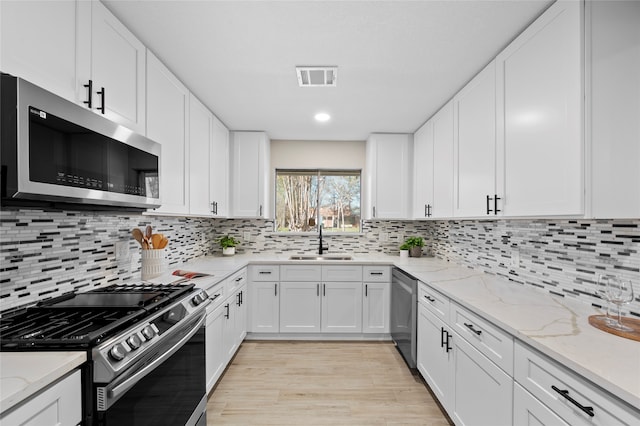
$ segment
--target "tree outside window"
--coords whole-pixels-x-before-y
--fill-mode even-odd
[[[317,232],[319,223],[323,224],[323,232],[360,232],[360,203],[361,187],[360,170],[276,170],[276,232]]]

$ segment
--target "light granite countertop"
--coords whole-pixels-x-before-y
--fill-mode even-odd
[[[0,413],[3,413],[10,408],[53,383],[85,362],[87,358],[85,352],[1,352],[0,357]]]
[[[385,254],[355,255],[351,261],[311,261],[289,260],[290,254],[239,254],[231,257],[207,256],[170,268],[167,273],[152,280],[159,282],[170,282],[178,279],[170,273],[177,269],[206,273],[211,276],[195,280],[198,286],[207,289],[250,264],[316,263],[327,264],[394,265],[426,283],[461,305],[490,321],[522,341],[576,372],[634,407],[640,407],[640,343],[601,331],[588,324],[588,316],[603,313],[586,303],[553,295],[547,292],[510,282],[505,279],[435,258],[415,258],[403,259]],[[0,376],[1,401],[0,410],[4,410],[53,382],[86,360],[82,352],[28,353],[4,353],[0,354],[1,365]]]

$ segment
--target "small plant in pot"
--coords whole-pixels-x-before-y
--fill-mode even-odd
[[[400,256],[401,258],[405,258],[409,257],[409,253],[411,246],[409,246],[405,241],[399,248],[400,252]]]
[[[230,235],[226,235],[217,240],[222,248],[222,254],[225,256],[231,256],[235,254],[235,247],[241,242]]]
[[[409,247],[409,255],[412,257],[421,257],[422,253],[422,248],[424,245],[424,238],[415,236],[413,237],[408,237],[405,241],[403,245]]]

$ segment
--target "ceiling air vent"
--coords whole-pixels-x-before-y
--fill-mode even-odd
[[[337,66],[297,66],[296,70],[298,82],[300,87],[335,87],[337,84]]]

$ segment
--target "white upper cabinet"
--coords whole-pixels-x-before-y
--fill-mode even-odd
[[[590,144],[590,189],[591,199],[589,216],[599,218],[640,218],[640,84],[640,1],[620,2],[587,2],[586,19],[588,39],[587,86],[587,140]]]
[[[414,135],[413,175],[414,177],[413,186],[414,190],[413,197],[413,218],[416,219],[432,217],[433,211],[433,189],[434,185],[433,166],[433,122],[429,119]]]
[[[147,55],[147,100],[148,106],[146,113],[147,136],[162,145],[160,171],[160,191],[162,206],[154,211],[161,213],[182,214],[189,213],[188,160],[189,151],[188,126],[189,90],[149,51]]]
[[[365,181],[366,205],[362,215],[366,219],[406,219],[410,218],[411,200],[411,157],[413,150],[413,136],[409,134],[371,134],[366,144],[366,165],[367,169]]]
[[[495,198],[496,149],[495,103],[495,62],[492,62],[482,71],[453,98],[454,114],[454,162],[453,166],[454,190],[454,216],[459,217],[483,216],[493,212],[493,203],[487,208],[487,203]]]
[[[213,204],[210,199],[211,177],[212,134],[213,114],[191,93],[189,105],[189,168],[189,210],[190,214],[206,216],[212,216],[214,211]]]
[[[434,115],[432,119],[433,125],[433,144],[434,148],[433,165],[434,183],[432,217],[437,218],[445,218],[453,216],[453,147],[454,137],[453,104],[450,100],[439,112]]]
[[[248,217],[268,218],[270,214],[268,202],[270,190],[270,142],[265,132],[243,132],[230,132],[231,182],[231,197],[232,217]]]
[[[582,215],[584,208],[582,113],[582,84],[581,1],[557,1],[496,58],[498,88],[497,93],[497,141],[498,151],[497,171],[498,195],[502,200],[497,206],[505,216],[555,215]]]
[[[212,123],[210,169],[210,200],[213,210],[213,215],[219,217],[224,217],[228,216],[229,212],[228,187],[229,183],[229,130],[220,120],[213,116]]]
[[[77,12],[75,0],[66,1],[0,1],[0,71],[20,77],[73,102],[76,101],[76,28]]]
[[[77,46],[78,50],[78,66],[77,70],[78,92],[80,101],[92,101],[91,109],[115,122],[119,123],[141,134],[145,134],[145,60],[146,48],[100,1],[79,1],[77,4],[79,13]],[[91,80],[91,93],[87,86]]]
[[[413,193],[413,218],[447,218],[453,216],[453,148],[454,136],[453,103],[451,100],[414,134],[414,153],[413,158],[414,180],[415,189]]]

